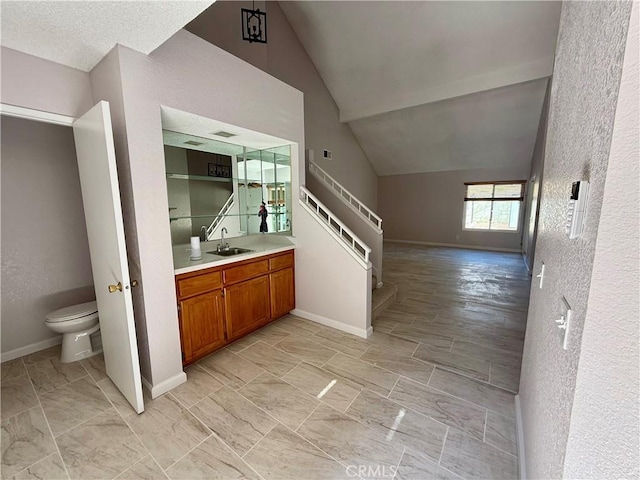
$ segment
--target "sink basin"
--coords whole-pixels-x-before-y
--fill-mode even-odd
[[[227,257],[241,254],[246,253],[254,251],[253,250],[241,248],[229,248],[229,249],[218,251],[212,251],[206,253]]]

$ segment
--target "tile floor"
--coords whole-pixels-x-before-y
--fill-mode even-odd
[[[136,415],[106,376],[101,356],[70,365],[58,362],[59,346],[1,365],[2,478],[81,479],[310,479],[367,478],[402,479],[517,478],[514,395],[517,390],[529,288],[529,280],[519,255],[385,244],[385,281],[399,285],[398,301],[374,322],[374,335],[365,340],[289,315],[187,368],[188,382],[155,400],[146,399],[146,412]]]

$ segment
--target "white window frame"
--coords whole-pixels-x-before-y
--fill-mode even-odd
[[[525,193],[527,181],[525,180],[516,180],[512,181],[495,181],[473,182],[466,182],[464,185],[464,196],[462,214],[462,230],[469,232],[507,233],[514,234],[520,234],[522,230],[523,207],[524,205]],[[470,228],[466,227],[466,214],[467,202],[471,202],[473,201],[516,201],[520,202],[520,205],[518,213],[517,228],[516,230],[503,230],[476,228]],[[468,186],[479,185],[492,185],[495,193],[495,185],[513,185],[515,184],[521,184],[521,196],[518,198],[509,198],[501,197],[481,198],[471,199],[467,198],[467,190]]]

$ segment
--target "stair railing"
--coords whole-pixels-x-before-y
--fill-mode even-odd
[[[231,208],[234,202],[235,197],[235,193],[232,193],[227,200],[209,226],[206,232],[207,240],[211,240],[212,237],[215,231],[227,214]]]

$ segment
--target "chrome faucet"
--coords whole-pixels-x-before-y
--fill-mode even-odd
[[[223,227],[221,230],[221,242],[219,246],[218,245],[218,250],[225,250],[229,248],[229,245],[225,243],[224,236],[225,233],[228,233],[228,231],[226,227]]]
[[[203,226],[201,226],[200,236],[200,240],[203,242],[208,241],[207,234],[207,228],[204,224]]]

